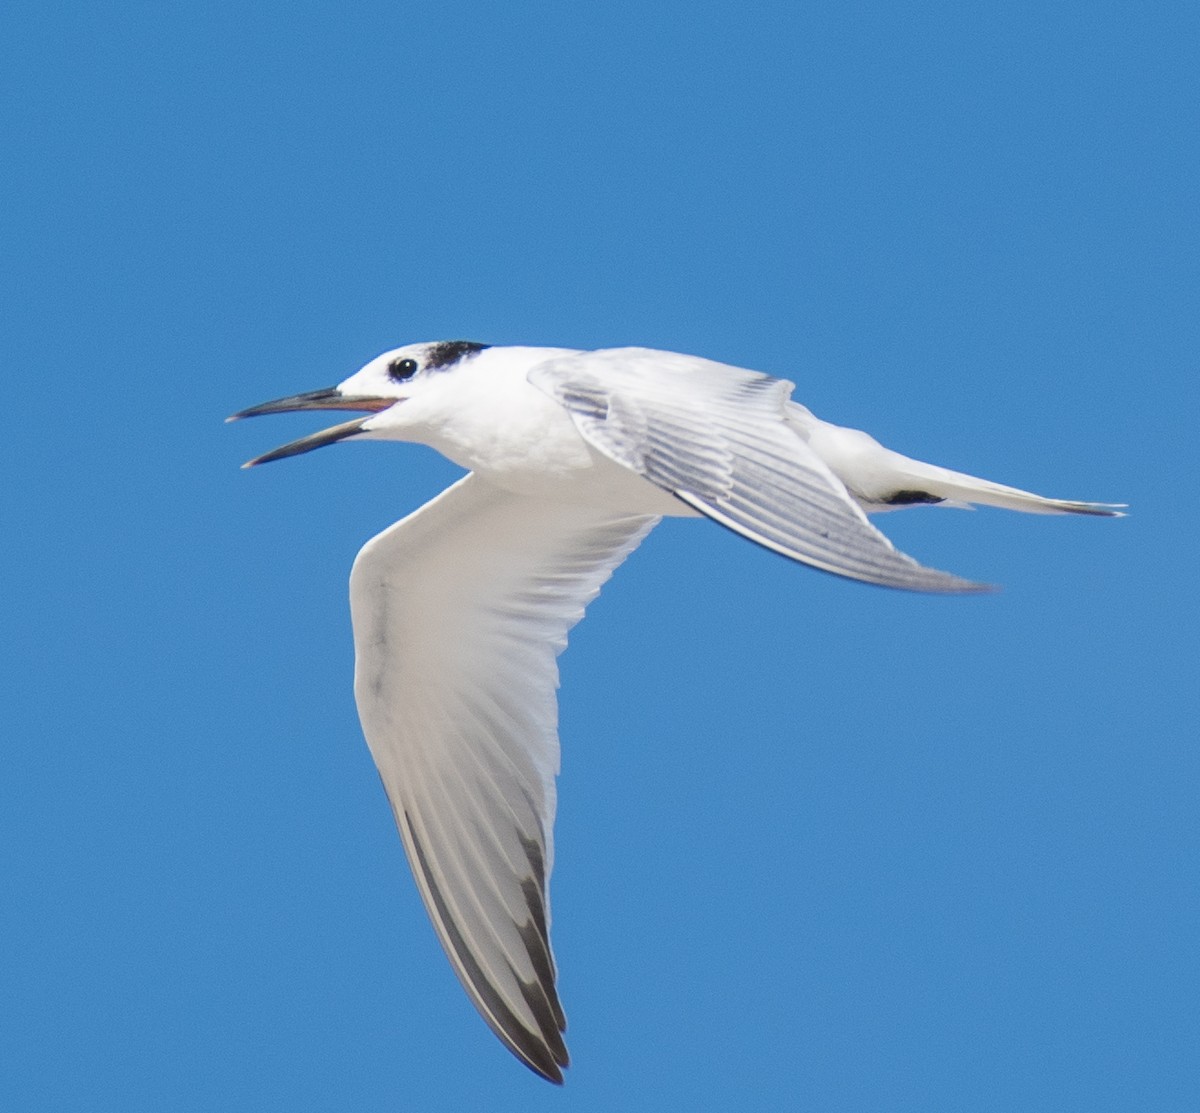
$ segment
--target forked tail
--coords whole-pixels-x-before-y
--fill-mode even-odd
[[[906,488],[926,493],[939,501],[983,505],[1031,513],[1056,514],[1082,514],[1098,516],[1124,516],[1121,505],[1048,498],[1037,494],[907,458],[895,453],[888,453],[896,459],[898,479]]]
[[[1031,513],[1123,516],[1124,505],[1054,499],[912,459],[888,449],[864,432],[824,422],[793,402],[788,408],[788,423],[828,465],[866,511],[874,512],[921,504],[986,505]]]

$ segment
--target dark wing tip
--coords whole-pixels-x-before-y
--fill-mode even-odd
[[[514,1013],[480,965],[463,935],[443,895],[411,816],[406,810],[402,814],[415,854],[415,866],[420,869],[432,902],[429,911],[440,928],[446,950],[458,961],[456,971],[469,991],[481,1015],[495,1034],[514,1056],[536,1074],[555,1084],[563,1084],[562,1068],[569,1066],[569,1055],[562,1037],[566,1024],[555,986],[552,967],[547,967],[550,946],[544,932],[544,913],[539,923],[532,919],[521,933],[536,968],[543,967],[539,979],[528,984],[513,972],[513,978],[537,1025],[534,1032]]]

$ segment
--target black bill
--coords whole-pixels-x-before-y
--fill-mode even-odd
[[[265,463],[301,454],[339,441],[355,435],[369,419],[371,415],[345,422],[288,443],[243,464],[242,468],[249,468]]]
[[[288,443],[244,464],[245,468],[305,453],[355,435],[372,416],[395,405],[399,399],[373,396],[360,396],[344,395],[336,388],[327,388],[270,401],[236,413],[226,420],[233,421],[245,418],[273,414],[325,410],[369,411],[368,416],[348,421]]]
[[[229,422],[257,416],[314,410],[343,410],[380,412],[394,404],[399,399],[368,396],[349,396],[341,394],[336,387],[322,389],[278,399],[260,404],[234,414],[225,420]]]

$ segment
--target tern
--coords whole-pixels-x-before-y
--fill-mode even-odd
[[[556,659],[599,588],[663,517],[704,517],[791,559],[840,576],[894,588],[941,593],[975,593],[990,588],[922,565],[897,551],[866,514],[920,505],[987,505],[1036,513],[1120,516],[1120,505],[1052,499],[906,458],[859,431],[827,423],[791,399],[792,382],[692,356],[637,347],[592,351],[446,341],[407,345],[381,354],[337,386],[263,403],[229,419],[309,410],[342,410],[366,413],[250,460],[246,468],[344,441],[393,440],[429,444],[469,473],[431,501],[365,543],[350,575],[356,698],[362,727],[390,801],[413,875],[441,943],[470,1000],[505,1046],[534,1072],[559,1084],[569,1060],[550,938],[549,882],[559,756]]]

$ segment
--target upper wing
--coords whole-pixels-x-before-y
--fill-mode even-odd
[[[842,483],[785,420],[793,384],[755,372],[675,353],[629,348],[575,354],[549,360],[532,370],[528,379],[567,408],[582,435],[607,456],[636,471],[719,523],[777,552],[831,573],[891,587],[940,592],[986,591],[988,587],[924,567],[900,552],[868,520]]]
[[[505,1045],[537,1073],[558,1082],[568,1061],[550,943],[547,883],[552,864],[552,829],[558,766],[556,655],[598,589],[658,520],[650,517],[617,517],[584,507],[536,501],[501,490],[470,474],[428,504],[368,542],[355,561],[350,586],[356,653],[356,695],[362,726],[394,811],[414,876],[443,946],[474,1004]]]

